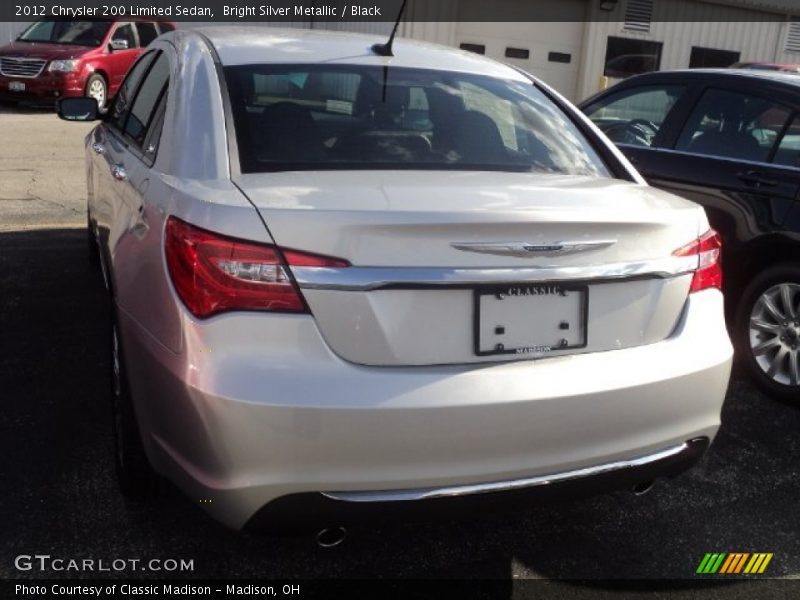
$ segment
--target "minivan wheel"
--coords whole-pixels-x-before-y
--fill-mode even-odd
[[[102,75],[96,73],[91,75],[87,81],[85,91],[86,96],[94,98],[97,102],[99,111],[105,109],[108,97],[107,94],[107,85],[106,81]]]
[[[792,265],[780,265],[766,271],[754,279],[745,290],[737,312],[736,324],[738,345],[754,382],[766,392],[779,400],[800,404],[800,268]]]
[[[126,497],[137,500],[146,500],[158,496],[162,488],[161,481],[150,465],[142,443],[128,384],[124,360],[117,327],[115,322],[112,327],[112,409],[116,474],[121,491]]]

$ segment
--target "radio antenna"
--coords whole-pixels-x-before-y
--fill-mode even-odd
[[[393,51],[393,43],[407,4],[407,0],[403,0],[402,4],[391,34],[387,42],[383,44],[376,44],[371,47],[372,51],[379,56],[390,57],[394,56]]]

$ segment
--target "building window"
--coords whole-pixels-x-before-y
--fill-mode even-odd
[[[655,42],[637,39],[615,37],[611,36],[608,40],[605,62],[604,75],[616,78],[622,78],[646,72],[656,71],[660,69],[663,45],[661,42]]]
[[[551,62],[563,63],[567,64],[571,63],[572,55],[567,53],[553,52],[548,53],[548,61]]]
[[[738,62],[740,58],[740,52],[730,51],[699,47],[692,47],[689,68],[726,68]]]
[[[485,45],[469,43],[460,43],[460,49],[482,55],[486,54],[485,53],[486,49]]]
[[[507,47],[505,51],[505,56],[509,58],[522,59],[529,59],[530,55],[530,50],[526,49]]]

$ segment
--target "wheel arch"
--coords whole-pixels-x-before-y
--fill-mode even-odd
[[[743,245],[737,256],[743,260],[738,261],[739,265],[736,276],[731,278],[733,282],[731,286],[726,286],[727,299],[733,312],[736,311],[747,287],[754,279],[767,270],[785,265],[794,266],[800,266],[800,240],[793,240],[781,234],[779,237],[757,238]]]
[[[112,98],[111,87],[111,83],[110,78],[107,72],[102,68],[97,68],[92,71],[88,73],[84,82],[84,92],[87,86],[90,79],[93,75],[97,75],[101,76],[104,80],[106,84],[106,93],[107,101]]]

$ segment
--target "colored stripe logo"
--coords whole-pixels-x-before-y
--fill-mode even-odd
[[[773,553],[706,553],[703,559],[696,570],[696,574],[763,574],[773,557]]]

